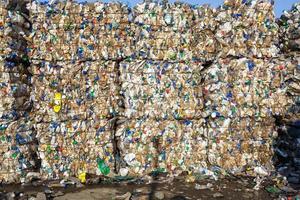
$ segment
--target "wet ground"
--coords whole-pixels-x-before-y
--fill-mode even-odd
[[[92,200],[96,199],[103,200],[113,200],[111,199],[127,200],[131,199],[133,200],[168,199],[172,200],[199,199],[226,199],[230,200],[243,199],[255,199],[259,200],[272,199],[300,199],[300,192],[294,191],[287,192],[285,191],[280,191],[270,183],[263,183],[258,190],[253,189],[256,183],[251,179],[225,178],[217,181],[213,180],[190,180],[184,177],[178,178],[159,178],[148,182],[135,180],[128,181],[124,181],[120,183],[101,183],[89,185],[73,184],[75,185],[65,185],[55,182],[42,183],[44,185],[36,186],[41,183],[35,183],[26,185],[16,185],[2,186],[0,189],[1,194],[0,199],[20,199],[43,200],[47,199],[64,200]]]

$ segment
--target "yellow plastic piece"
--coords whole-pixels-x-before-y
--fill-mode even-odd
[[[258,22],[260,25],[263,21],[264,17],[262,13],[259,13],[258,16]]]
[[[85,183],[86,181],[86,173],[84,172],[82,173],[80,173],[78,177],[78,179],[82,182],[80,183]]]
[[[54,112],[58,113],[61,109],[62,98],[62,94],[60,93],[55,93],[54,98],[54,108],[53,106]]]

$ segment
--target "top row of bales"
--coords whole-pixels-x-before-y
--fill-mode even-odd
[[[29,56],[33,59],[39,59],[52,61],[61,60],[81,60],[116,59],[126,58],[176,61],[193,60],[205,62],[221,57],[233,56],[242,57],[255,57],[260,58],[277,56],[279,52],[279,28],[276,22],[272,2],[267,0],[253,1],[226,0],[223,5],[216,9],[208,6],[194,6],[185,3],[145,2],[138,4],[132,8],[120,3],[80,3],[69,1],[51,3],[41,3],[33,1],[27,5],[30,12],[30,20],[32,24],[32,34],[27,38],[30,43],[28,48]]]

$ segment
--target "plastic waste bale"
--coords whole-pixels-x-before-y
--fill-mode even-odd
[[[7,43],[7,32],[6,34],[7,26],[8,26],[7,23],[9,22],[8,9],[7,11],[5,2],[1,1],[0,4],[0,56],[2,57],[6,55],[7,53],[8,46]]]
[[[191,42],[192,36],[191,28],[193,25],[193,19],[195,16],[193,9],[189,4],[181,3],[176,3],[172,4],[168,3],[148,2],[144,2],[136,5],[132,11],[132,25],[134,41],[134,57],[140,59],[171,60],[184,60],[191,59],[192,55],[189,43]]]
[[[286,81],[288,84],[288,88],[287,93],[289,98],[292,99],[293,104],[290,104],[288,112],[288,115],[290,112],[291,116],[290,118],[293,120],[298,120],[300,117],[300,66],[300,54],[298,53],[297,53],[293,55],[294,65],[288,69],[288,74],[290,74],[286,77]]]
[[[218,26],[215,34],[220,46],[220,52],[219,56],[223,57],[232,56],[266,57],[271,57],[276,56],[279,51],[276,45],[277,45],[279,40],[278,35],[278,26],[275,21],[275,14],[274,14],[272,1],[267,0],[259,1],[226,0],[225,0],[224,5],[217,9],[217,13],[216,19]]]
[[[120,67],[121,73],[120,81],[122,85],[121,88],[121,93],[124,97],[125,110],[124,115],[128,118],[133,118],[138,119],[146,116],[150,118],[161,119],[197,119],[201,118],[201,111],[203,106],[202,95],[202,91],[200,86],[201,78],[200,72],[202,67],[200,63],[175,63],[146,60],[141,60],[139,61],[128,61],[122,62]]]
[[[35,133],[32,126],[31,120],[28,118],[21,118],[12,122],[1,123],[0,128],[0,151],[1,155],[0,176],[0,180],[5,183],[18,183],[23,182],[28,180],[27,174],[30,172],[35,171],[38,164],[37,162],[36,147],[34,144],[35,138]]]
[[[53,62],[33,60],[30,70],[33,75],[32,80],[33,89],[31,95],[33,102],[32,114],[36,124],[37,136],[39,143],[39,155],[42,161],[41,172],[43,180],[52,179],[56,179],[73,176],[78,176],[85,173],[109,175],[114,170],[114,164],[113,131],[110,120],[118,114],[119,95],[116,75],[117,75],[116,63],[112,61],[86,61],[82,62],[72,61],[65,61]]]
[[[300,3],[295,3],[291,9],[287,11],[284,11],[282,15],[278,20],[278,24],[280,28],[280,45],[283,51],[286,52],[295,51],[299,51],[300,49],[300,38],[299,29],[300,21],[299,23],[300,11]]]
[[[289,101],[286,101],[286,87],[281,88],[281,84],[276,83],[275,78],[280,75],[277,69],[279,65],[274,65],[270,59],[257,59],[241,58],[237,59],[231,58],[217,59],[213,65],[203,71],[203,88],[204,108],[203,117],[206,117],[208,129],[208,160],[210,165],[214,166],[218,166],[234,174],[245,173],[256,176],[258,174],[257,167],[262,167],[267,172],[273,171],[272,164],[270,161],[273,155],[272,142],[276,135],[274,115],[284,115]]]
[[[31,59],[54,60],[82,60],[91,59],[95,60],[104,58],[107,59],[116,59],[130,55],[132,43],[131,31],[129,21],[129,11],[128,7],[120,3],[77,3],[69,1],[42,4],[37,1],[33,1],[28,5],[30,12],[30,19],[32,23],[32,32],[30,36],[31,43],[28,49]]]
[[[38,153],[41,160],[41,169],[42,179],[46,180],[51,179],[57,179],[75,176],[82,173],[101,174],[100,167],[97,165],[100,159],[110,169],[114,169],[114,154],[112,141],[113,137],[110,120],[69,120],[71,121],[60,122],[40,123],[36,124],[37,137],[39,141]],[[108,175],[109,173],[102,172],[106,174],[103,175]]]
[[[222,116],[226,118],[235,118],[254,117],[258,119],[286,113],[287,106],[289,101],[286,100],[286,90],[287,88],[282,81],[278,83],[277,78],[285,74],[281,74],[280,65],[273,64],[272,60],[268,59],[259,59],[241,58],[237,59],[225,58],[225,59],[217,59],[213,65],[203,72],[203,85],[204,107],[204,116],[218,117]]]
[[[200,60],[204,62],[207,61],[211,61],[215,59],[220,49],[218,42],[215,36],[215,32],[217,27],[217,23],[215,19],[217,15],[216,9],[210,7],[206,5],[201,6],[193,7],[194,17],[192,22],[193,26],[192,31],[192,37],[190,43],[190,47],[192,54],[193,60]]]
[[[27,20],[26,13],[20,2],[4,1],[0,1],[0,92],[1,96],[0,111],[1,143],[0,181],[7,183],[24,182],[28,180],[27,173],[34,171],[37,166],[36,162],[35,135],[32,125],[31,118],[28,117],[31,106],[30,97],[30,77],[26,68],[29,64],[28,58],[26,54],[26,38],[29,34],[30,23]]]
[[[26,57],[26,38],[30,33],[29,29],[31,24],[27,21],[29,17],[18,8],[20,7],[14,7],[7,3],[0,2],[0,40],[0,57],[11,57],[15,58],[17,57],[21,58]]]
[[[276,101],[280,103],[281,112],[277,113],[276,114],[281,116],[292,121],[299,119],[299,111],[300,109],[299,104],[300,100],[299,98],[300,90],[299,79],[300,81],[299,70],[300,57],[298,52],[294,52],[292,53],[285,54],[271,60],[273,61],[269,63],[272,69],[272,76],[271,81],[272,79],[271,85],[272,91],[276,91],[275,94],[280,94]]]
[[[252,118],[239,118],[233,120],[220,126],[216,125],[213,121],[208,123],[208,161],[211,166],[218,166],[233,174],[244,174],[255,176],[259,174],[254,170],[258,167],[262,167],[269,174],[273,169],[272,161],[273,153],[273,140],[277,135],[274,120],[273,118],[268,118],[258,122],[258,121]]]
[[[0,117],[0,121],[8,122],[13,120],[17,120],[20,117],[26,116],[31,107],[30,98],[30,88],[29,84],[30,82],[26,74],[18,72],[17,67],[14,63],[1,60],[0,63],[1,72],[0,73],[0,88],[1,88],[0,92],[1,96]]]
[[[272,82],[275,69],[269,64],[271,60],[265,59],[255,59],[241,58],[243,59],[233,60],[229,65],[229,69],[231,73],[231,80],[233,88],[232,88],[235,99],[240,111],[245,113],[239,116],[244,117],[249,117],[253,116],[258,119],[263,118],[271,117],[276,114],[279,115],[286,112],[282,109],[286,103],[285,97],[285,93],[281,90],[280,91],[280,86],[276,85],[272,86]]]
[[[1,1],[0,4],[0,69],[1,95],[0,116],[1,121],[9,122],[25,116],[30,109],[31,103],[30,104],[29,93],[30,90],[29,85],[29,76],[26,69],[29,63],[26,53],[26,37],[29,33],[29,28],[30,24],[27,20],[26,14],[18,3],[20,2]]]
[[[49,122],[55,120],[59,121],[83,119],[99,119],[112,118],[119,112],[118,107],[119,98],[118,91],[116,67],[116,63],[111,61],[97,61],[75,62],[57,62],[33,61],[31,66],[32,80],[32,87],[31,97],[33,101],[33,110],[36,122]]]
[[[161,161],[160,168],[165,168],[170,173],[174,173],[178,174],[184,171],[194,172],[199,170],[201,168],[207,168],[207,146],[208,142],[207,137],[207,131],[205,121],[204,119],[187,119],[179,121],[175,121],[171,123],[166,127],[161,128],[161,136],[162,144],[161,144],[159,160]],[[174,127],[173,123],[179,127],[178,131],[174,131]]]
[[[124,162],[122,167],[126,169],[130,173],[128,174],[139,176],[150,173],[157,170],[174,174],[178,174],[183,171],[191,171],[202,167],[206,167],[206,150],[207,144],[206,133],[203,120],[155,120],[147,118],[136,120],[124,120],[124,122],[117,127],[116,135],[118,139],[119,148],[122,162]]]

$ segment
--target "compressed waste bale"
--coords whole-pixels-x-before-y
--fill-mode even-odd
[[[120,3],[78,3],[70,1],[58,2],[51,4],[43,4],[33,0],[28,6],[30,11],[30,19],[32,23],[31,45],[28,47],[29,55],[32,59],[53,60],[84,60],[91,59],[95,60],[102,59],[116,59],[127,56],[131,54],[130,48],[132,45],[130,36],[131,32],[129,21],[128,7]]]
[[[2,100],[0,115],[1,121],[6,121],[6,122],[17,119],[25,116],[27,111],[30,110],[31,105],[29,97],[30,83],[28,73],[26,69],[29,63],[26,53],[26,37],[29,33],[30,24],[27,20],[26,13],[25,14],[18,3],[19,2],[5,1],[1,1],[0,5],[0,68],[1,96]]]
[[[14,7],[7,1],[2,1],[0,7],[0,57],[10,57],[14,58],[18,57],[23,58],[21,57],[26,57],[26,49],[27,43],[26,39],[30,32],[29,33],[30,26],[30,22],[29,22],[26,14],[22,13],[22,10],[18,10],[20,7]]]
[[[34,171],[38,165],[37,161],[36,152],[36,147],[34,144],[35,134],[30,118],[19,118],[21,119],[11,122],[5,123],[1,123],[1,127],[0,136],[1,139],[0,144],[1,160],[0,171],[0,180],[5,183],[19,183],[20,181],[24,182],[27,177],[27,173]]]
[[[101,174],[108,175],[107,171],[102,171],[98,165],[99,160],[102,160],[106,166],[110,170],[114,169],[114,155],[112,139],[113,139],[111,124],[109,120],[73,120],[63,122],[55,121],[48,123],[40,123],[36,124],[37,137],[39,141],[38,153],[41,160],[41,172],[43,180],[64,178],[72,176],[77,176],[81,173]]]
[[[170,173],[179,172],[174,170],[185,171],[196,171],[200,168],[207,167],[207,131],[204,119],[194,119],[188,120],[187,119],[180,121],[175,121],[171,123],[167,127],[163,127],[161,139],[162,143],[160,146],[160,155],[159,159],[162,162],[159,164],[160,168],[166,168]],[[174,124],[180,127],[179,128],[178,131],[174,130]]]
[[[26,74],[20,73],[18,72],[17,68],[14,63],[10,63],[6,61],[2,60],[0,63],[0,67],[2,70],[0,73],[0,88],[1,100],[0,117],[0,121],[10,121],[18,119],[20,117],[25,116],[27,112],[31,107],[30,98],[30,87],[29,85],[30,81]]]
[[[228,171],[233,174],[239,174],[258,175],[254,170],[257,167],[261,167],[269,172],[273,170],[272,163],[273,152],[272,145],[273,140],[277,135],[275,124],[273,118],[269,118],[259,122],[257,120],[250,118],[239,118],[223,124],[225,126],[217,126],[212,119],[208,124],[208,160],[210,165],[214,166],[218,166]]]
[[[295,53],[291,53],[283,55],[278,58],[274,58],[270,64],[272,67],[272,76],[271,80],[272,80],[271,86],[273,90],[277,90],[284,94],[285,99],[285,104],[281,104],[283,112],[280,113],[284,118],[288,118],[292,121],[299,119],[299,114],[300,106],[299,108],[300,100],[300,87],[299,83],[300,83],[299,69],[300,57],[298,52],[293,52]]]
[[[295,3],[292,8],[288,11],[284,11],[283,14],[278,21],[278,22],[280,29],[280,45],[283,51],[287,52],[292,51],[299,51],[300,49],[300,38],[299,29],[300,21],[299,23],[300,11],[300,3]]]
[[[125,110],[124,113],[125,117],[138,119],[146,116],[150,118],[161,119],[196,119],[201,117],[201,110],[203,106],[202,95],[202,90],[200,86],[201,82],[201,77],[200,73],[202,68],[201,63],[175,63],[147,60],[142,60],[140,61],[128,61],[122,62],[120,68],[121,74],[120,81],[122,85],[121,88],[121,93],[124,97]]]
[[[193,20],[192,37],[190,47],[192,54],[193,59],[196,60],[200,60],[204,62],[207,61],[212,61],[216,57],[220,47],[219,46],[218,42],[215,36],[215,33],[218,25],[215,19],[217,15],[216,9],[210,7],[206,5],[202,5],[204,6],[199,6],[193,9],[195,16]]]
[[[60,121],[64,120],[89,119],[87,118],[97,119],[112,118],[119,112],[118,107],[119,96],[118,93],[116,63],[111,61],[97,61],[75,62],[59,62],[33,61],[31,67],[31,71],[33,75],[32,80],[32,84],[33,86],[31,96],[33,103],[33,109],[36,122],[49,122],[53,120]]]
[[[143,2],[136,5],[133,9],[132,16],[134,35],[133,34],[135,48],[133,52],[135,58],[142,59],[167,60],[190,60],[192,57],[189,44],[191,40],[192,36],[191,28],[193,25],[194,12],[192,8],[189,4],[181,3],[173,3]]]
[[[284,107],[286,104],[286,100],[284,91],[279,89],[280,88],[272,85],[273,76],[275,69],[270,65],[270,61],[266,59],[265,60],[259,59],[246,59],[244,58],[230,62],[229,67],[231,74],[231,79],[233,95],[236,99],[238,107],[246,113],[246,116],[254,116],[258,118],[272,117],[274,114],[279,115],[285,112]],[[243,105],[248,104],[249,108],[243,109]]]
[[[219,59],[209,68],[203,72],[203,93],[205,105],[204,108],[206,116],[217,117],[222,116],[226,118],[255,117],[258,119],[286,113],[286,106],[290,103],[286,99],[286,87],[280,88],[280,85],[275,85],[274,81],[274,76],[276,76],[278,66],[272,64],[271,60],[242,58],[236,59],[224,58],[226,59]]]
[[[118,137],[118,141],[121,158],[126,163],[123,167],[129,171],[129,174],[136,175],[141,175],[148,174],[154,171],[159,170],[170,173],[176,173],[184,171],[191,171],[201,167],[206,167],[206,146],[207,144],[206,133],[203,120],[156,120],[144,118],[145,119],[133,120],[126,120],[117,127],[116,136]]]
[[[1,1],[0,4],[0,56],[2,57],[7,54],[6,52],[8,48],[7,41],[7,34],[5,30],[7,30],[7,24],[9,20],[8,11],[6,8],[6,6],[5,2]]]
[[[240,57],[245,56],[262,58],[263,57],[273,57],[277,55],[279,51],[276,45],[278,44],[278,26],[275,21],[275,15],[273,9],[273,2],[268,0],[258,1],[226,0],[225,0],[224,5],[219,8],[218,7],[216,19],[218,26],[215,34],[220,46],[219,50],[220,50],[219,56],[223,57],[232,56],[238,56]]]
[[[207,120],[208,132],[208,160],[210,165],[214,166],[218,166],[234,174],[239,174],[258,175],[257,168],[263,168],[267,172],[273,171],[271,160],[273,155],[272,142],[276,135],[275,122],[272,115],[284,115],[287,109],[286,107],[290,101],[286,101],[286,96],[287,86],[276,85],[274,77],[278,76],[277,65],[273,64],[271,60],[267,59],[259,59],[241,58],[237,59],[231,58],[219,59],[211,66],[203,71],[203,82],[204,116]]]

